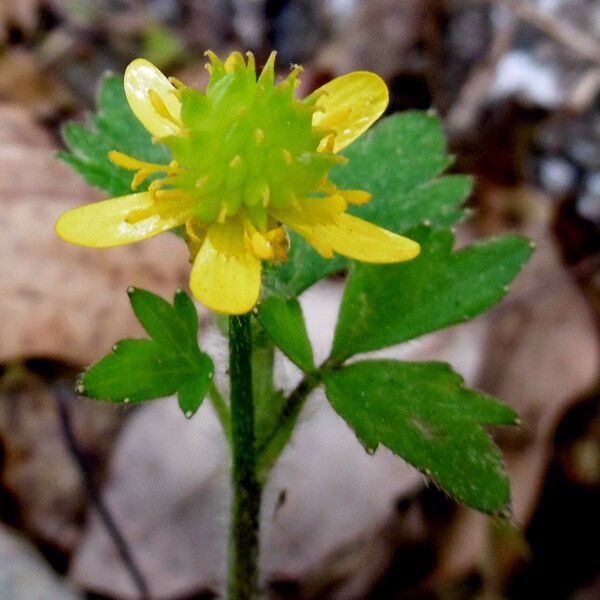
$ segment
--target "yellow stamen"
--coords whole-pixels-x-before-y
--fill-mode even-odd
[[[334,142],[335,134],[329,134],[321,140],[318,147],[318,151],[324,153],[333,153],[334,146]]]
[[[182,122],[171,114],[158,93],[153,89],[148,89],[148,97],[154,109],[158,115],[169,121],[178,127],[183,127]]]
[[[178,79],[172,76],[168,78],[169,82],[178,90],[181,90],[185,88],[185,84]]]
[[[348,203],[356,205],[360,205],[368,203],[372,199],[372,195],[368,192],[360,190],[338,190],[338,192]]]
[[[185,230],[188,237],[190,241],[197,244],[201,244],[204,239],[204,235],[200,236],[195,231],[196,220],[192,217],[186,221],[185,226]]]

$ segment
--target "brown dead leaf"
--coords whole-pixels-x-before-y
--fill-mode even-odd
[[[117,339],[141,333],[131,312],[125,291],[129,285],[147,288],[166,297],[171,297],[177,287],[186,285],[189,272],[186,246],[176,236],[164,235],[134,245],[104,250],[95,250],[73,246],[60,240],[54,232],[54,223],[62,212],[77,205],[97,199],[99,194],[91,190],[79,176],[57,160],[44,132],[36,127],[21,113],[16,128],[13,116],[18,109],[0,107],[0,224],[3,234],[0,238],[0,320],[3,324],[0,336],[0,362],[29,357],[48,357],[82,365],[98,359]],[[20,138],[20,131],[27,131],[27,137]]]
[[[56,402],[51,388],[38,377],[29,373],[22,373],[17,382],[4,386],[0,395],[0,438],[3,450],[2,485],[16,501],[22,526],[28,533],[65,551],[72,551],[79,539],[83,511],[86,506],[86,495],[81,475],[66,447],[58,416]],[[70,408],[75,433],[83,450],[96,468],[103,466],[122,417],[112,406],[77,399]]]
[[[47,0],[20,0],[16,2],[10,2],[6,0],[0,3],[0,42],[5,41],[8,36],[10,29],[14,27],[19,29],[24,35],[31,35],[37,26],[39,21],[40,10]]]
[[[0,56],[0,99],[15,103],[29,110],[36,118],[47,118],[56,114],[61,110],[72,107],[74,103],[74,99],[66,87],[54,76],[46,70],[42,69],[37,59],[32,53],[17,47],[4,50]]]

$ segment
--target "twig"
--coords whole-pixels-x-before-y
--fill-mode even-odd
[[[91,501],[116,548],[140,595],[140,600],[150,600],[149,587],[124,537],[120,531],[110,511],[105,503],[93,478],[87,459],[76,438],[72,424],[68,405],[71,392],[69,386],[64,383],[57,383],[55,395],[60,423],[67,447],[79,470]]]
[[[509,49],[513,41],[516,29],[516,21],[512,18],[509,22],[499,28],[493,40],[487,55],[482,61],[475,66],[462,88],[456,101],[449,111],[446,118],[446,125],[450,133],[456,133],[468,130],[474,126],[494,78],[499,61]]]
[[[531,2],[524,2],[520,0],[490,0],[494,3],[504,6],[509,9],[522,20],[527,22],[544,32],[564,46],[572,50],[587,60],[600,64],[600,43],[597,39],[573,25],[566,20],[562,20],[548,13],[541,10]]]

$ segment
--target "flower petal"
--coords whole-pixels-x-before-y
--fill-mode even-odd
[[[210,309],[227,314],[242,314],[251,310],[257,302],[260,290],[261,274],[261,261],[245,247],[243,225],[236,220],[222,224],[215,223],[209,227],[206,238],[195,260],[190,279],[190,287],[194,296]]]
[[[185,198],[154,200],[149,191],[84,205],[63,213],[56,223],[57,234],[65,241],[83,246],[102,248],[132,243],[153,236],[182,224],[190,217],[196,202],[189,198]]]
[[[278,211],[274,216],[302,236],[325,258],[331,258],[333,251],[356,260],[372,263],[394,263],[410,260],[418,255],[420,251],[419,244],[407,238],[400,236],[347,213],[343,209],[341,196],[333,196],[325,198],[308,198],[300,201],[300,210],[290,209]]]
[[[314,105],[322,110],[314,113],[312,122],[313,126],[333,130],[335,134],[333,146],[333,152],[338,152],[352,142],[371,126],[381,115],[387,106],[389,97],[386,84],[379,76],[373,73],[364,71],[357,71],[337,78],[324,85],[312,94],[319,96]]]
[[[371,263],[393,263],[411,260],[419,254],[420,246],[417,242],[396,234],[344,212],[337,215],[332,223],[319,226],[316,234],[332,246],[335,252],[356,260]]]
[[[124,86],[127,99],[132,110],[137,118],[152,135],[159,137],[179,134],[182,130],[180,125],[181,105],[180,99],[173,93],[176,89],[162,72],[146,59],[136,59],[127,66],[124,78]],[[163,110],[157,112],[157,104],[162,105]],[[151,90],[155,97],[154,103],[149,94]]]

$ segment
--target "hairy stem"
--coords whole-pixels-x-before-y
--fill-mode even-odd
[[[230,441],[231,434],[230,429],[230,411],[228,406],[220,391],[212,380],[208,389],[208,394],[213,407],[216,413],[225,435],[228,441]]]
[[[252,345],[249,315],[229,316],[229,361],[231,392],[230,422],[232,457],[232,477],[233,497],[232,501],[229,558],[228,600],[254,600],[258,598],[259,519],[261,496],[261,486],[257,477],[251,363],[251,355]]]

